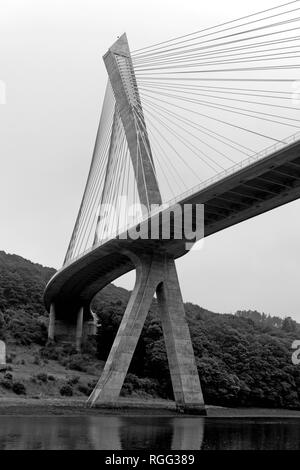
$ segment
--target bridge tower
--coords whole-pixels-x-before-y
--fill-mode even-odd
[[[156,293],[159,308],[175,400],[180,411],[206,414],[201,387],[188,326],[186,319],[174,258],[165,252],[163,246],[158,244],[157,248],[139,252],[127,250],[126,254],[131,260],[136,270],[136,283],[100,379],[88,400],[90,407],[96,404],[111,405],[116,403],[153,298]],[[120,117],[125,133],[141,204],[149,211],[152,204],[161,204],[162,202],[157,180],[145,121],[126,34],[123,34],[113,45],[103,57],[115,99],[115,119]],[[143,126],[136,127],[136,115]]]

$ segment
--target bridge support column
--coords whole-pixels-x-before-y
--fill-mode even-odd
[[[179,411],[187,412],[188,411],[201,413],[205,412],[204,402],[198,373],[196,365],[189,329],[185,315],[185,311],[176,269],[175,263],[173,259],[167,259],[165,262],[164,280],[159,284],[156,291],[158,304],[159,305],[163,332],[166,348],[175,401]]]
[[[125,312],[111,350],[102,374],[96,386],[88,400],[88,404],[92,406],[97,403],[101,405],[115,405],[117,401],[148,312],[155,292],[157,291],[157,297],[160,308],[162,323],[175,399],[178,409],[183,412],[189,412],[201,414],[205,414],[205,409],[201,387],[196,365],[189,331],[186,319],[174,260],[164,255],[160,256],[151,255],[147,257],[143,255],[138,259],[136,274],[136,283]]]
[[[55,304],[53,303],[51,303],[50,310],[49,320],[48,331],[48,340],[53,341],[54,341],[55,333]]]
[[[74,347],[79,352],[81,351],[83,344],[89,341],[89,337],[95,336],[97,328],[93,319],[84,319],[84,307],[80,307],[75,315],[75,319],[69,320],[59,317],[59,310],[55,307],[54,303],[51,303],[50,310],[48,332],[48,340],[63,344],[69,344]]]
[[[75,346],[77,351],[80,352],[81,350],[82,339],[83,329],[83,307],[80,307],[80,308],[77,315],[76,332],[76,339]]]

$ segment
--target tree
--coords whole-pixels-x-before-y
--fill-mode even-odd
[[[0,310],[0,340],[5,340],[5,321],[3,313]]]
[[[297,323],[290,317],[285,317],[282,323],[282,330],[286,332],[295,332],[297,328]]]

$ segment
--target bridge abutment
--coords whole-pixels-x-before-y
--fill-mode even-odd
[[[116,405],[138,341],[155,292],[159,306],[171,377],[175,401],[179,411],[190,413],[205,414],[205,407],[190,335],[185,313],[174,259],[162,254],[138,257],[136,265],[136,283],[122,320],[100,379],[88,400],[88,405],[114,406]],[[133,259],[137,260],[137,255],[132,255]]]

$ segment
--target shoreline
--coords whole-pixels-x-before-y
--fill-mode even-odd
[[[0,416],[30,416],[34,417],[49,416],[74,417],[87,416],[102,416],[107,415],[118,416],[124,416],[165,417],[188,418],[199,418],[204,416],[192,414],[183,414],[176,411],[174,402],[161,400],[154,400],[120,399],[116,407],[111,408],[107,407],[98,407],[90,408],[86,407],[86,400],[73,398],[73,399],[38,398],[6,398],[0,398]],[[246,419],[253,418],[275,418],[279,419],[290,418],[300,418],[300,410],[275,409],[259,408],[230,408],[210,405],[206,405],[207,414],[206,418],[242,418]]]

